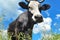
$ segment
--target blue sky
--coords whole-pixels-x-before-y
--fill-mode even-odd
[[[37,24],[35,24],[33,29],[33,34],[32,34],[33,36],[32,37],[33,40],[40,40],[41,37],[42,36],[42,33],[41,32],[43,30],[44,31],[45,30],[45,31],[49,31],[52,30],[54,33],[60,33],[60,5],[59,5],[60,4],[60,0],[46,0],[42,3],[42,6],[43,4],[49,4],[51,7],[49,10],[43,11],[41,12],[43,16],[45,21],[43,23]],[[0,1],[0,25],[4,25],[4,28],[3,29],[7,29],[9,24],[10,23],[16,19],[20,13],[23,13],[24,11],[27,11],[21,8],[21,7],[19,7],[18,2],[20,2],[21,0],[2,0]],[[43,25],[45,26],[45,29],[44,28]],[[22,0],[23,2],[24,0]],[[0,27],[1,28],[1,26]],[[2,20],[2,21],[1,20]],[[46,26],[45,26],[46,25]],[[47,27],[46,27],[47,26]]]

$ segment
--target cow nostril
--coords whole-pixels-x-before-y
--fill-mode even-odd
[[[36,16],[35,16],[36,19],[40,17]]]
[[[41,16],[40,18],[42,19],[44,17]]]
[[[36,19],[40,18],[41,20],[42,16],[35,16]]]

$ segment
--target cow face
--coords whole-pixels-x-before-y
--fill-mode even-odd
[[[29,6],[28,4],[29,10],[33,15],[32,17],[33,21],[38,22],[42,22],[43,20],[42,14],[41,14],[39,10],[40,4],[38,1],[30,1]]]

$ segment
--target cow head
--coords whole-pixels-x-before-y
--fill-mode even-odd
[[[43,21],[43,16],[42,18],[41,10],[46,10],[50,8],[51,7],[47,4],[44,4],[42,7],[41,4],[44,0],[40,0],[38,3],[38,0],[27,0],[25,1],[29,3],[27,4],[26,4],[23,2],[19,2],[19,5],[24,9],[28,9],[30,13],[31,12],[33,15],[32,17],[33,21],[38,22],[38,23]]]

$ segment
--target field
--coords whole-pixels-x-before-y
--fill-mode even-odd
[[[47,34],[43,36],[41,40],[60,40],[60,34],[48,34],[50,35]],[[0,40],[8,40],[7,32],[5,31],[0,31]],[[10,37],[9,40],[11,40]],[[24,38],[22,39],[24,40]]]

